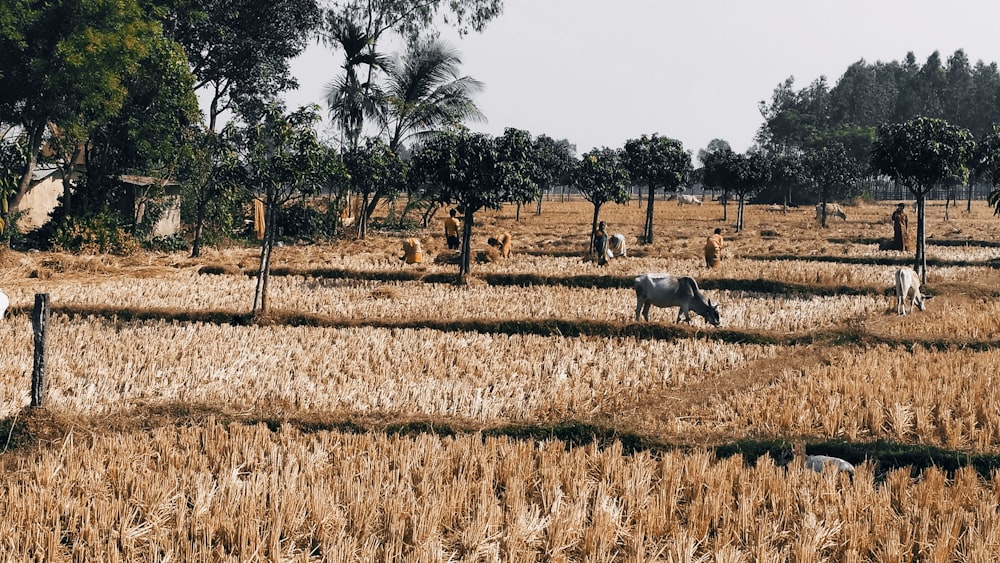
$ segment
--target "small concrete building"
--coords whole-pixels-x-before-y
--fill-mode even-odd
[[[117,178],[128,188],[124,213],[132,213],[136,224],[142,223],[145,214],[150,188],[161,185],[163,189],[163,211],[161,217],[153,226],[151,232],[151,237],[164,237],[179,234],[181,230],[181,201],[180,184],[175,181],[152,177],[129,175],[122,175]]]
[[[34,170],[31,183],[18,205],[10,209],[11,213],[23,212],[23,214],[18,221],[18,229],[23,233],[40,227],[50,221],[50,214],[56,207],[64,189],[62,169],[58,165],[52,164],[40,164]]]
[[[131,216],[136,223],[142,223],[145,212],[151,187],[162,185],[164,194],[164,205],[163,214],[150,231],[152,237],[161,237],[175,235],[181,232],[180,185],[176,182],[153,177],[129,175],[122,175],[117,178],[126,187],[125,196],[121,211],[127,217]],[[17,206],[11,209],[11,213],[22,212],[17,226],[22,233],[41,227],[49,221],[51,212],[56,208],[64,190],[62,167],[54,164],[40,164],[34,171],[31,184]]]

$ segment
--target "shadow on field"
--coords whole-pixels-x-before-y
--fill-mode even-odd
[[[275,433],[288,426],[304,433],[335,432],[354,434],[381,434],[389,436],[422,436],[452,437],[464,435],[479,435],[483,437],[505,437],[513,440],[531,442],[560,441],[567,449],[592,446],[601,449],[620,445],[623,456],[646,453],[656,456],[669,451],[692,452],[711,450],[720,460],[739,454],[752,467],[762,455],[774,456],[790,443],[784,440],[745,440],[713,446],[676,445],[659,441],[654,438],[610,427],[575,421],[533,425],[513,424],[486,427],[427,420],[391,420],[367,418],[337,418],[327,415],[314,415],[298,417],[241,416],[208,406],[176,403],[144,406],[110,417],[62,417],[43,408],[26,408],[16,416],[0,420],[0,453],[60,447],[68,433],[83,430],[93,435],[108,435],[123,432],[149,431],[166,426],[186,427],[205,423],[263,425]],[[883,480],[890,471],[909,467],[912,477],[918,477],[924,469],[935,467],[951,476],[960,468],[971,467],[984,479],[990,480],[1000,467],[1000,455],[976,455],[927,446],[910,445],[881,441],[866,443],[827,441],[806,443],[806,453],[838,456],[856,465],[866,462],[875,463],[877,481]]]
[[[806,443],[806,453],[810,455],[827,455],[841,458],[855,465],[870,461],[875,467],[876,481],[882,481],[890,471],[910,467],[911,477],[918,477],[925,469],[936,468],[942,470],[951,478],[960,468],[971,467],[984,479],[991,480],[996,470],[1000,469],[1000,456],[975,454],[922,445],[912,445],[883,441],[864,443],[855,443],[839,441]],[[774,459],[780,450],[791,445],[785,440],[752,441],[745,440],[717,446],[715,450],[718,458],[726,458],[739,454],[751,465],[755,465],[759,457],[769,455]]]
[[[952,247],[979,247],[1000,248],[1000,242],[991,240],[953,239],[929,239],[926,241],[928,246]],[[860,237],[852,238],[828,238],[827,241],[834,244],[881,244],[891,240],[890,238]]]

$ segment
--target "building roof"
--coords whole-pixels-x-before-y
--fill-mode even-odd
[[[154,185],[173,186],[179,185],[179,183],[175,181],[167,179],[146,176],[128,175],[119,175],[118,179],[124,183],[133,185],[144,186]]]

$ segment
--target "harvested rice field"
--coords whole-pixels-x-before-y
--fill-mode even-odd
[[[472,248],[484,252],[487,237],[508,230],[514,237],[512,258],[474,263],[468,284],[456,284],[455,256],[445,248],[440,215],[425,229],[318,245],[290,243],[275,250],[267,316],[251,319],[257,248],[208,249],[201,258],[151,253],[122,257],[5,251],[0,282],[12,305],[0,328],[0,561],[992,561],[1000,558],[1000,222],[983,201],[944,212],[942,201],[928,208],[927,309],[897,316],[892,274],[913,256],[885,248],[894,202],[846,205],[847,217],[820,229],[812,209],[747,208],[743,233],[734,233],[717,201],[694,207],[657,200],[653,245],[638,245],[645,209],[635,201],[601,210],[611,231],[625,234],[629,253],[601,268],[585,254],[592,207],[584,201],[545,200],[542,215],[507,208],[478,217]],[[693,277],[722,314],[717,328],[692,313],[692,323],[676,323],[677,308],[651,310],[651,322],[637,321],[633,277],[647,271]],[[53,312],[47,332],[44,407],[29,408],[34,353],[30,311],[36,294],[48,293]],[[854,474],[810,471],[797,459],[781,467],[775,461],[786,447],[843,458],[855,465]],[[706,269],[701,253],[706,237],[719,225],[726,239],[721,267]],[[399,261],[404,236],[421,237],[428,259],[413,266]]]

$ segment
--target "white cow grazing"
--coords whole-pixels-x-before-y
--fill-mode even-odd
[[[703,317],[706,321],[715,326],[720,326],[720,316],[717,305],[714,305],[701,294],[696,282],[692,277],[676,277],[669,274],[652,274],[648,273],[640,275],[635,278],[635,288],[637,299],[635,318],[638,322],[641,314],[648,322],[650,306],[663,307],[679,306],[678,316],[675,322],[680,322],[682,315],[689,324],[691,321],[689,311],[693,311]]]
[[[833,203],[826,203],[826,209],[827,217],[839,217],[846,221],[846,213],[839,204]],[[817,220],[822,220],[823,214],[823,203],[821,203],[816,205],[816,216]]]
[[[681,194],[677,196],[678,206],[686,204],[702,205],[702,200],[694,195]]]
[[[910,313],[915,305],[921,311],[925,311],[925,300],[920,291],[920,279],[917,273],[913,269],[906,267],[902,267],[897,269],[894,276],[895,280],[895,291],[897,302],[897,314],[902,315],[907,315],[906,304],[907,299],[911,299]]]
[[[0,290],[0,321],[4,318],[9,305],[9,298],[7,294]]]
[[[616,233],[609,238],[607,249],[607,258],[609,259],[617,257],[623,257],[627,256],[625,236],[620,233]]]

